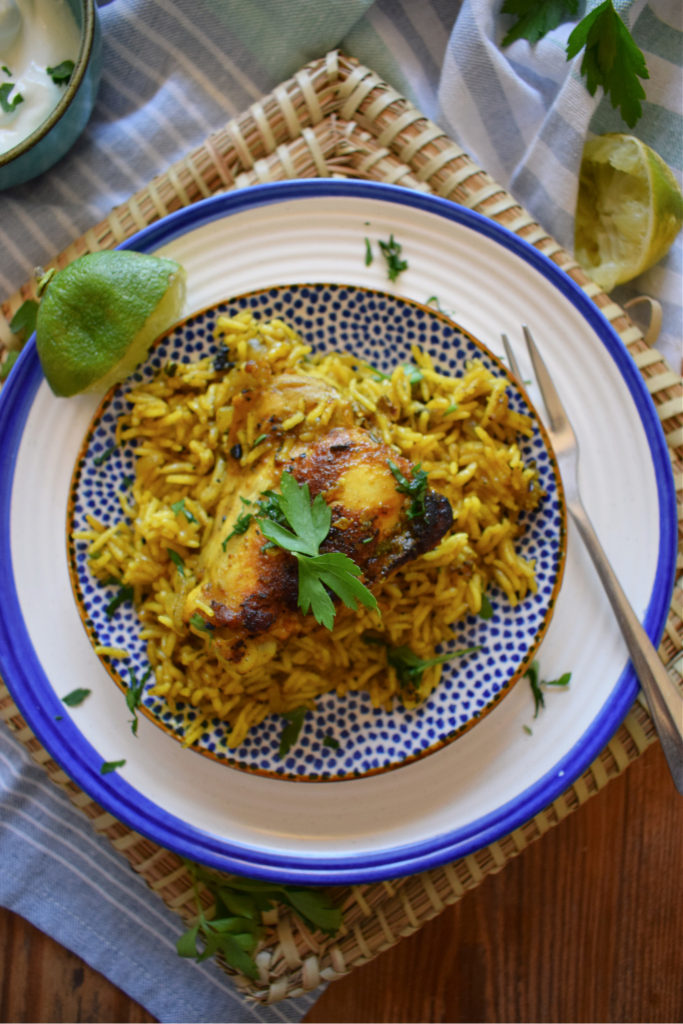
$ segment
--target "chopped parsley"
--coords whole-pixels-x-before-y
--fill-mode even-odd
[[[140,706],[145,686],[151,674],[151,666],[148,669],[138,682],[134,668],[129,668],[130,683],[125,692],[126,705],[133,715],[133,718],[130,723],[132,733],[137,736],[138,726],[138,722],[137,711]]]
[[[571,672],[567,672],[556,679],[552,680],[541,680],[539,672],[539,666],[537,661],[533,661],[529,669],[525,672],[525,676],[529,681],[534,701],[534,718],[537,718],[539,713],[545,706],[545,699],[543,688],[548,686],[555,687],[567,687],[571,680]]]
[[[263,433],[258,435],[251,445],[251,449],[255,448],[261,444],[267,439],[268,435],[267,433]]]
[[[401,259],[402,246],[395,241],[393,234],[391,234],[388,242],[379,241],[379,246],[386,263],[388,276],[390,281],[395,281],[402,272],[408,268],[407,260]]]
[[[407,515],[412,519],[423,516],[426,510],[425,501],[427,489],[427,473],[421,469],[421,464],[414,466],[412,480],[408,480],[396,464],[388,460],[389,467],[397,483],[396,490],[400,493],[404,493],[411,498],[411,504]]]
[[[62,702],[69,707],[76,707],[82,704],[85,699],[91,694],[91,690],[86,688],[77,688],[61,698]]]
[[[53,67],[47,67],[46,70],[55,84],[66,86],[70,80],[74,70],[75,65],[73,60],[68,59]]]
[[[105,613],[108,618],[112,617],[121,605],[132,600],[134,596],[134,590],[131,585],[125,584],[120,586],[116,593],[109,602],[105,608]]]
[[[185,502],[185,497],[171,504],[171,509],[176,516],[180,511],[184,515],[188,522],[197,524],[198,522],[196,518],[186,507]]]
[[[395,670],[400,686],[418,690],[422,681],[424,671],[431,667],[480,650],[480,645],[446,652],[428,659],[423,659],[406,645],[398,646],[393,646],[382,637],[373,633],[364,633],[362,638],[365,643],[384,646],[386,652],[387,662]]]
[[[116,451],[118,446],[116,445],[112,445],[93,458],[94,465],[99,466],[103,465]]]
[[[331,735],[327,734],[323,739],[323,746],[336,750],[340,749],[340,743],[336,738]]]
[[[283,713],[282,717],[284,718],[286,723],[281,734],[278,754],[279,758],[284,758],[291,748],[296,742],[302,728],[307,711],[307,707],[301,706],[289,712]]]
[[[107,761],[103,762],[100,768],[100,775],[108,774],[113,772],[126,764],[126,759],[122,759],[115,761]]]
[[[210,623],[206,621],[200,613],[196,612],[189,618],[189,623],[197,630],[209,633],[213,632],[215,627]]]
[[[242,512],[237,518],[229,534],[224,539],[221,544],[223,551],[225,551],[227,544],[232,537],[236,535],[241,535],[245,533],[254,517],[252,513]]]
[[[184,562],[180,554],[174,550],[167,547],[166,550],[169,557],[176,567],[181,577],[185,577],[185,569]]]
[[[4,113],[12,113],[20,103],[24,101],[24,96],[20,93],[15,93],[10,101],[10,96],[15,86],[13,82],[7,82],[0,85],[0,107]]]
[[[366,236],[365,241],[365,266],[370,266],[372,263],[374,258],[370,241]]]
[[[479,612],[479,617],[485,620],[488,620],[492,618],[494,614],[494,610],[489,599],[486,594],[482,594],[481,600],[481,604]]]

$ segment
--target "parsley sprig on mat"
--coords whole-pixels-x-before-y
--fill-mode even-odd
[[[201,962],[216,954],[222,955],[227,965],[254,979],[258,979],[258,967],[252,956],[263,933],[262,914],[278,904],[288,906],[314,931],[319,930],[333,936],[342,925],[342,911],[332,903],[327,890],[274,883],[247,878],[221,877],[186,859],[185,864],[193,880],[197,912],[197,919],[178,940],[176,947],[179,955]],[[213,909],[207,912],[202,907],[199,888],[200,883],[213,898]]]
[[[331,630],[333,626],[336,609],[328,591],[334,592],[349,609],[356,610],[359,603],[374,610],[379,609],[375,597],[360,581],[361,570],[351,558],[339,552],[320,553],[319,548],[329,533],[331,522],[331,510],[319,493],[312,501],[307,483],[299,485],[291,473],[283,472],[280,483],[280,493],[268,491],[268,502],[261,506],[261,514],[258,518],[260,528],[267,540],[293,554],[298,563],[298,604],[304,615],[311,611],[316,621]]]
[[[591,97],[600,85],[615,108],[619,107],[624,121],[632,128],[642,115],[641,100],[645,98],[645,92],[639,80],[649,78],[645,59],[626,26],[615,9],[612,0],[605,1],[580,20],[568,38],[566,56],[569,61],[585,48],[580,69]],[[516,16],[517,20],[503,39],[502,46],[506,46],[520,38],[525,38],[533,44],[560,24],[576,16],[579,9],[579,0],[504,0],[501,12]]]

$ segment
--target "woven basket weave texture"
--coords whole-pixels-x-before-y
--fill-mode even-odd
[[[282,179],[335,176],[376,180],[439,195],[492,218],[533,244],[574,279],[610,321],[636,362],[657,407],[674,465],[679,512],[683,506],[683,387],[680,379],[648,344],[629,316],[587,277],[573,258],[500,186],[431,121],[368,68],[335,51],[306,66],[142,189],[55,258],[49,266],[62,267],[83,253],[111,247],[170,212],[228,189]],[[636,701],[619,730],[589,768],[549,807],[503,839],[451,864],[400,880],[337,889],[331,894],[344,909],[344,928],[334,939],[311,933],[295,916],[274,910],[266,920],[266,933],[256,957],[261,977],[256,983],[239,974],[234,979],[241,990],[265,1004],[307,992],[364,964],[423,925],[544,834],[618,775],[655,740],[655,730],[644,705]],[[70,780],[31,733],[6,688],[0,682],[0,716],[51,778],[159,895],[186,922],[195,914],[193,882],[179,857],[129,829],[95,803]],[[683,592],[676,588],[659,654],[680,684],[676,665],[683,649]],[[35,297],[35,282],[30,281],[1,306],[7,325],[24,299]]]

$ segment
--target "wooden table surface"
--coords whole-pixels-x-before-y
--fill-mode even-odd
[[[417,933],[325,989],[305,1019],[310,1024],[329,1022],[523,1022],[527,1021],[670,1022],[683,1020],[683,798],[675,791],[657,743],[617,779],[548,834]],[[82,961],[12,913],[0,911],[0,1019],[5,1022],[149,1022],[155,1019]]]

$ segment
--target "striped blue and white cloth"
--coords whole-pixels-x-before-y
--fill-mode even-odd
[[[500,14],[501,0],[114,0],[101,8],[105,60],[103,78],[93,116],[82,138],[60,164],[30,184],[0,193],[0,296],[9,297],[34,271],[207,136],[306,63],[336,47],[359,59],[415,102],[520,201],[560,243],[571,249],[578,170],[583,144],[589,133],[628,130],[604,96],[589,97],[579,72],[580,56],[568,64],[563,53],[572,24],[562,25],[533,47],[523,39],[502,50],[500,43],[512,20]],[[311,1000],[301,999],[268,1010],[247,1004],[213,964],[195,965],[178,959],[173,949],[179,923],[34,766],[5,728],[0,732],[0,900],[82,956],[163,1021],[300,1020]],[[681,122],[683,5],[680,0],[616,0],[617,7],[645,55],[650,73],[643,116],[633,132],[659,152],[681,181],[683,162]],[[673,367],[680,369],[683,305],[681,236],[666,259],[636,282],[615,292],[617,302],[642,292],[656,297],[665,309],[659,346]]]

